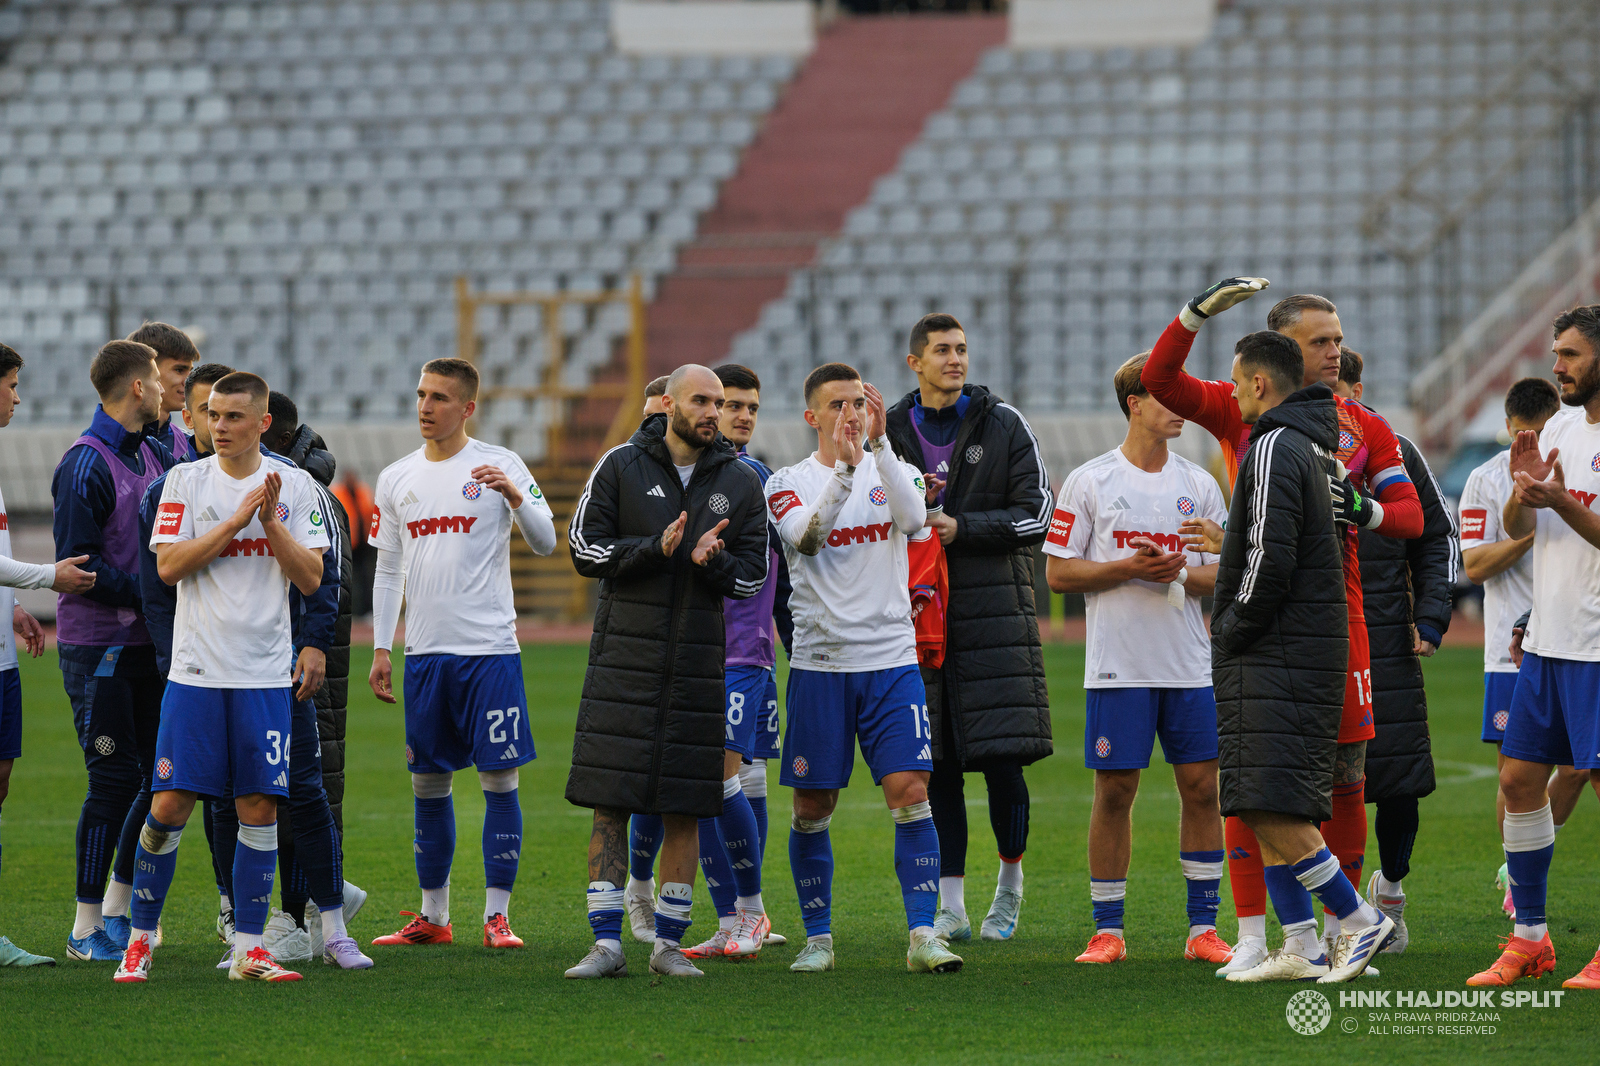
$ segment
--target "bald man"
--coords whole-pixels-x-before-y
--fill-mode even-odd
[[[596,947],[565,975],[570,978],[620,977],[627,973],[620,941],[628,863],[628,818],[631,811],[662,816],[661,887],[655,910],[655,946],[649,968],[660,975],[691,977],[703,975],[681,952],[681,939],[690,922],[692,887],[698,859],[698,818],[721,814],[724,792],[724,598],[746,599],[761,591],[770,559],[760,480],[718,430],[724,388],[715,374],[703,366],[687,365],[670,375],[661,414],[648,416],[630,441],[607,452],[594,469],[569,527],[569,547],[578,573],[600,580],[599,605],[576,729],[567,800],[594,811],[588,865],[588,911]]]

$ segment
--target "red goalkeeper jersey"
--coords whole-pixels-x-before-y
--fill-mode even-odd
[[[1148,392],[1172,412],[1205,428],[1221,443],[1230,486],[1248,446],[1251,426],[1242,421],[1231,381],[1202,381],[1182,370],[1196,335],[1175,318],[1158,340],[1141,373],[1141,381]],[[1397,439],[1387,421],[1363,405],[1337,398],[1339,427],[1338,458],[1350,472],[1351,480],[1383,505],[1384,517],[1375,532],[1404,540],[1422,535],[1423,515],[1419,497],[1405,469]],[[1343,533],[1344,567],[1348,610],[1352,619],[1365,618],[1358,555],[1358,530],[1347,526]]]

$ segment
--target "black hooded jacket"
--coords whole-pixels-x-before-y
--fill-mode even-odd
[[[1332,391],[1318,383],[1294,393],[1256,421],[1235,484],[1219,565],[1212,618],[1213,676],[1218,718],[1220,803],[1224,816],[1259,809],[1320,821],[1331,817],[1332,778],[1348,663],[1348,626],[1341,542],[1335,531],[1328,478],[1338,441],[1338,421]]]
[[[1367,744],[1365,796],[1368,802],[1427,796],[1435,789],[1423,672],[1413,649],[1413,624],[1430,631],[1430,636],[1443,637],[1451,620],[1451,589],[1456,579],[1456,523],[1422,454],[1410,440],[1397,434],[1405,468],[1420,497],[1425,525],[1419,538],[1402,540],[1364,530],[1360,534],[1359,555],[1371,660],[1375,737]]]
[[[976,767],[989,758],[1029,764],[1052,753],[1052,727],[1035,602],[1034,547],[1043,541],[1055,502],[1038,443],[1022,414],[981,386],[968,384],[962,389],[970,402],[957,433],[944,495],[944,512],[957,521],[957,536],[945,549],[949,578],[945,658],[940,671],[925,670],[934,758]],[[918,393],[912,391],[887,412],[887,433],[897,454],[923,472],[931,471],[911,420]],[[944,750],[946,737],[953,741],[954,751]]]
[[[758,476],[720,435],[703,451],[685,488],[665,443],[666,416],[647,417],[630,441],[607,452],[597,464],[575,509],[567,540],[578,573],[600,579],[599,600],[578,716],[566,798],[577,806],[708,817],[721,812],[724,750],[724,597],[745,599],[758,593],[767,578],[769,544],[765,501]],[[700,537],[725,519],[724,548],[701,567],[690,556]],[[675,552],[669,558],[661,552],[662,534],[683,512],[689,517]]]

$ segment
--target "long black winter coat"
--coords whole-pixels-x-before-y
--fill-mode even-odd
[[[576,507],[567,540],[578,573],[600,579],[599,600],[578,718],[566,798],[577,806],[708,817],[721,812],[724,747],[724,597],[747,598],[759,591],[767,576],[769,549],[765,501],[758,476],[720,435],[702,454],[685,490],[665,444],[666,416],[647,417],[630,441],[609,451],[600,459]],[[702,567],[690,557],[699,538],[724,518],[729,524],[720,536],[726,547]],[[661,554],[661,533],[685,511],[689,515],[679,546],[669,559]]]
[[[1328,477],[1338,440],[1338,421],[1331,390],[1319,383],[1300,390],[1263,415],[1253,428],[1248,450],[1237,475],[1219,565],[1212,618],[1213,676],[1218,717],[1221,812],[1226,816],[1259,809],[1320,821],[1331,817],[1332,779],[1348,661],[1348,626],[1341,542],[1335,531]]]
[[[1406,470],[1419,495],[1424,513],[1424,533],[1406,541],[1363,530],[1360,535],[1359,555],[1371,659],[1375,738],[1367,743],[1365,796],[1368,802],[1426,796],[1435,790],[1423,673],[1419,659],[1413,652],[1413,623],[1428,626],[1443,636],[1451,619],[1451,589],[1456,577],[1456,529],[1453,517],[1424,458],[1412,442],[1397,434]]]
[[[970,402],[957,433],[944,496],[944,512],[957,520],[957,536],[946,548],[950,590],[944,664],[938,672],[925,670],[934,758],[980,769],[986,758],[1029,763],[1052,754],[1052,727],[1036,610],[1033,548],[1044,540],[1054,500],[1038,443],[1022,414],[982,387],[969,384],[963,390]],[[910,418],[916,392],[905,395],[888,413],[887,432],[898,456],[925,472],[931,472]],[[945,737],[953,738],[955,751],[943,750]]]
[[[323,509],[335,519],[336,547],[340,554],[340,584],[337,619],[331,643],[323,649],[326,655],[326,680],[315,698],[321,754],[323,783],[336,826],[342,834],[342,802],[345,791],[345,757],[352,617],[356,576],[349,519],[340,503],[329,489],[336,474],[336,462],[322,438],[307,425],[301,425],[284,455],[311,475],[322,487]]]

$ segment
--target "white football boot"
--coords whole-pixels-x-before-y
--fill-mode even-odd
[[[1319,978],[1319,983],[1341,983],[1352,979],[1371,969],[1369,964],[1373,957],[1387,945],[1394,934],[1395,926],[1393,919],[1386,915],[1380,915],[1380,923],[1350,932],[1341,932],[1337,939],[1334,953],[1330,958],[1329,972]]]
[[[1233,957],[1229,962],[1215,971],[1217,977],[1228,978],[1232,974],[1251,970],[1266,961],[1268,950],[1265,938],[1251,936],[1241,936],[1233,949]]]
[[[1273,949],[1268,952],[1264,961],[1250,969],[1229,973],[1226,978],[1230,982],[1248,983],[1286,981],[1320,980],[1331,971],[1325,957],[1310,959],[1283,949]]]

